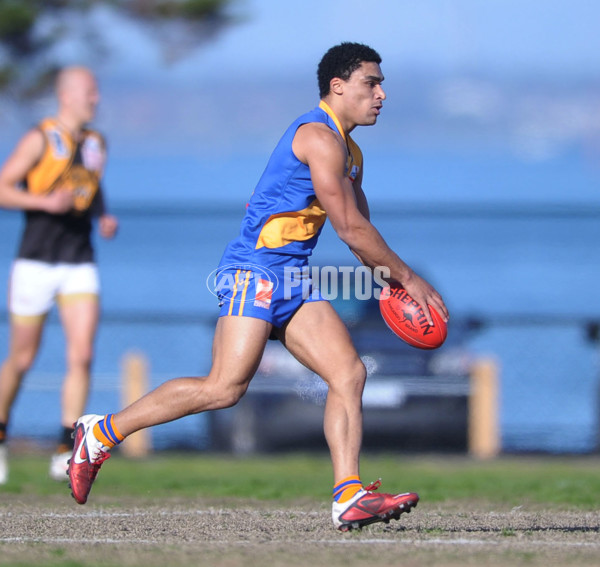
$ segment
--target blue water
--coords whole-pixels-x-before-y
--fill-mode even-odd
[[[427,188],[405,197],[380,191],[373,200],[372,219],[388,242],[404,260],[440,289],[454,318],[478,316],[486,325],[466,343],[468,357],[493,356],[501,368],[501,415],[502,447],[508,451],[592,452],[597,446],[599,402],[599,347],[585,337],[588,320],[600,320],[600,262],[600,210],[596,201],[558,199],[571,176],[536,168],[519,171],[498,164],[491,185],[502,186],[501,170],[508,169],[503,181],[522,187],[536,183],[536,175],[553,177],[554,182],[545,201],[519,191],[494,199],[482,194],[479,199],[452,199],[448,186],[444,195],[435,193],[436,178],[431,167]],[[141,351],[149,358],[152,386],[174,376],[204,373],[209,367],[213,326],[217,311],[216,300],[206,286],[206,278],[215,267],[228,240],[236,235],[248,192],[238,186],[217,200],[218,191],[198,196],[188,194],[184,205],[180,180],[195,174],[181,162],[168,190],[169,175],[147,177],[148,189],[156,205],[137,199],[112,197],[112,202],[122,224],[117,240],[96,242],[102,278],[104,322],[99,332],[95,368],[96,386],[88,407],[95,412],[111,411],[120,403],[117,386],[123,357],[129,351]],[[13,434],[28,435],[38,425],[48,428],[47,421],[58,418],[57,389],[64,364],[61,331],[54,317],[50,322],[39,359],[13,412]],[[20,225],[19,214],[0,212],[0,291],[3,295]],[[355,265],[355,259],[327,224],[312,262],[323,265]],[[155,429],[156,446],[187,432],[203,444],[202,416],[196,416]],[[137,166],[130,169],[122,164],[111,171],[112,180],[128,184],[128,195],[134,194],[132,186],[141,182]],[[244,172],[229,171],[223,177],[224,187],[233,187],[235,181],[255,176],[255,162],[244,164]],[[4,356],[8,338],[6,325],[0,325],[0,356]],[[450,179],[455,185],[470,175],[456,166]],[[50,404],[45,384],[57,401]],[[475,192],[475,178],[464,194]],[[579,178],[594,183],[577,168]]]

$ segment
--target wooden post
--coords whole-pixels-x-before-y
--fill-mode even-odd
[[[147,359],[141,353],[129,353],[125,354],[122,365],[122,399],[123,407],[126,407],[147,393],[148,389],[148,366]],[[121,443],[120,448],[121,453],[127,457],[134,458],[141,458],[147,456],[151,451],[151,444],[149,430],[140,430],[130,435]]]
[[[496,362],[491,359],[482,359],[475,362],[472,368],[470,386],[468,432],[469,446],[469,453],[477,459],[489,459],[497,456],[500,451],[499,414],[499,405],[498,368]]]

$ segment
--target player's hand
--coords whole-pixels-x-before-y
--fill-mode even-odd
[[[433,306],[446,323],[449,318],[449,312],[440,294],[426,281],[412,271],[411,277],[406,281],[402,282],[403,286],[411,297],[420,304],[430,325],[434,324],[429,308],[429,306]]]
[[[42,198],[41,205],[42,210],[52,214],[62,214],[67,212],[72,209],[74,201],[73,198],[73,194],[69,191],[58,189],[50,193]]]
[[[104,238],[108,239],[112,239],[116,235],[118,228],[118,219],[111,215],[102,215],[99,219],[99,229],[100,235]]]

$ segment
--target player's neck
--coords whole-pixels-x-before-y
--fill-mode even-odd
[[[57,121],[63,129],[67,131],[74,141],[78,141],[81,137],[84,126],[80,121],[67,114],[59,112],[56,118]]]
[[[342,138],[346,141],[347,136],[354,127],[354,124],[349,124],[344,121],[343,114],[342,117],[337,109],[333,106],[332,101],[321,99],[319,106],[326,112],[328,113],[333,120],[340,131]]]
[[[319,104],[329,115],[330,114],[336,124],[336,126],[342,130],[341,134],[345,141],[347,135],[356,127],[356,124],[348,119],[344,114],[342,108],[335,104],[335,98],[323,98]],[[324,105],[327,108],[323,108]]]

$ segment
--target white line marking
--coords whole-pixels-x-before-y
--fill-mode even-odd
[[[354,538],[343,533],[336,538],[311,540],[303,536],[302,545],[356,546],[369,545],[391,546],[396,545],[412,545],[418,547],[445,546],[494,546],[540,548],[583,548],[600,549],[600,541],[566,541],[519,539],[502,537],[500,533],[490,539],[455,537],[446,539],[438,536],[429,540],[424,534],[423,538],[405,538],[409,534],[405,532],[397,538]],[[68,519],[82,520],[96,518],[137,518],[149,516],[226,516],[239,510],[224,508],[210,508],[202,510],[143,510],[132,512],[120,512],[105,510],[89,510],[78,512],[47,512],[28,514],[18,511],[0,512],[0,518],[20,517],[30,515],[35,518]],[[86,536],[86,544],[105,544],[144,545],[153,546],[170,544],[173,538],[159,539],[141,539],[105,537],[93,538]],[[0,543],[10,544],[15,543],[76,544],[81,542],[80,538],[22,536],[0,537]],[[256,541],[242,540],[205,540],[199,539],[195,541],[179,541],[180,546],[200,545],[225,546],[242,546],[255,545]],[[261,545],[293,545],[298,544],[298,540],[281,538],[265,541],[261,541]],[[322,512],[295,510],[294,515],[308,517],[319,517]],[[271,511],[270,516],[275,513],[288,514],[289,510]],[[260,515],[260,510],[251,509],[252,513]]]
[[[565,547],[600,548],[600,542],[568,542],[533,540],[522,541],[508,540],[489,540],[461,538],[445,539],[403,539],[399,540],[377,539],[327,539],[312,540],[304,538],[302,544],[340,545],[344,546],[351,545],[359,546],[364,545],[413,545],[419,547],[426,547],[438,545],[453,546],[502,546],[504,543],[520,547]],[[13,543],[74,544],[81,543],[81,538],[26,537],[5,537],[0,539],[0,543],[8,544]],[[163,545],[169,543],[168,541],[149,539],[140,539],[90,538],[86,536],[86,544],[116,544]],[[207,545],[240,546],[255,545],[256,541],[242,540],[214,540],[207,541],[203,540],[179,542],[180,547],[197,544]],[[281,539],[276,539],[265,541],[261,541],[261,545],[299,544],[297,540]]]
[[[10,538],[0,538],[0,543],[33,543],[56,544],[79,544],[83,541],[79,538],[62,538],[40,537],[14,537]],[[154,540],[118,539],[107,538],[105,539],[92,539],[86,537],[85,543],[96,544],[122,544],[131,543],[149,545],[156,545],[162,543]]]

